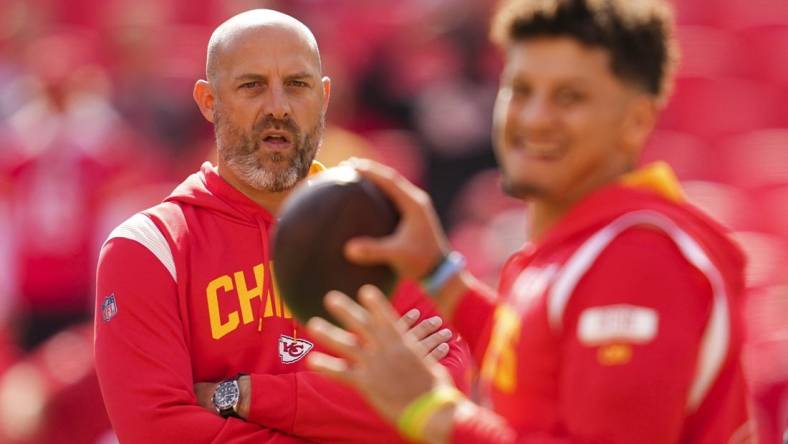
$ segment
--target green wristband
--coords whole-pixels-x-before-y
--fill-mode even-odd
[[[424,437],[424,430],[426,425],[432,416],[442,408],[450,404],[459,402],[464,396],[461,392],[454,387],[449,385],[441,385],[419,396],[407,406],[401,413],[397,421],[397,427],[401,435],[412,441],[421,441]]]

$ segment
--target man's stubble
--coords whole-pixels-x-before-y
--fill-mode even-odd
[[[307,133],[303,132],[291,118],[277,119],[269,116],[257,123],[251,131],[245,131],[229,122],[217,106],[214,116],[214,125],[217,147],[220,158],[234,173],[239,179],[254,189],[271,192],[282,192],[292,188],[307,175],[320,145],[325,125],[325,116],[322,112],[315,126]],[[261,133],[272,128],[289,131],[294,149],[287,153],[260,153]],[[286,163],[283,169],[266,167],[266,163],[279,165]]]

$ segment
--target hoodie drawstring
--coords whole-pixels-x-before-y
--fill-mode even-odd
[[[262,299],[260,305],[258,328],[258,332],[262,332],[264,315],[264,310],[267,300],[272,302],[273,298],[272,284],[273,274],[271,273],[270,266],[272,261],[269,255],[269,246],[268,231],[267,229],[261,220],[256,218],[261,238],[262,254],[264,261],[264,287],[262,293]]]
[[[274,277],[271,269],[273,261],[270,255],[269,242],[269,236],[268,229],[262,221],[256,218],[261,238],[263,258],[268,260],[268,263],[264,264],[264,286],[262,294],[263,298],[260,305],[258,328],[258,332],[262,332],[263,328],[264,311],[266,305],[266,301],[273,301],[274,304],[278,303],[279,306],[274,309],[276,312],[277,308],[284,318],[285,308],[283,299],[279,298],[278,300],[274,298]],[[295,321],[291,318],[293,334],[292,336],[294,340],[297,340],[297,331]]]

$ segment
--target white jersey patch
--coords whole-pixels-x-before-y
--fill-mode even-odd
[[[658,329],[659,317],[656,311],[650,308],[621,304],[586,309],[581,313],[578,324],[577,333],[580,342],[589,345],[598,345],[612,342],[641,343],[650,342],[656,336]]]
[[[627,229],[639,226],[648,226],[659,229],[670,237],[688,262],[703,273],[711,284],[713,295],[713,307],[705,328],[698,356],[696,374],[689,391],[687,406],[688,412],[694,412],[705,398],[723,365],[729,349],[730,339],[730,316],[727,298],[727,288],[721,272],[700,244],[668,217],[657,212],[649,210],[640,210],[623,215],[590,237],[565,264],[552,288],[548,301],[548,317],[551,324],[558,331],[562,325],[564,310],[577,285],[603,251],[616,237]]]

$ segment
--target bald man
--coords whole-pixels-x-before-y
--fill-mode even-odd
[[[193,94],[202,115],[215,126],[218,165],[206,163],[160,204],[132,216],[113,231],[102,248],[98,268],[95,332],[96,367],[107,410],[121,443],[167,443],[400,442],[396,433],[366,407],[359,397],[346,388],[305,371],[305,358],[315,347],[281,301],[272,278],[268,239],[281,203],[299,181],[323,168],[313,160],[320,143],[330,92],[330,79],[323,76],[317,42],[307,27],[292,17],[271,10],[254,10],[237,15],[218,27],[209,41],[205,80],[197,80]],[[431,303],[412,286],[402,285],[395,299],[404,323],[421,339],[425,355],[438,359],[462,382],[468,350],[451,339],[451,330],[441,328]]]

